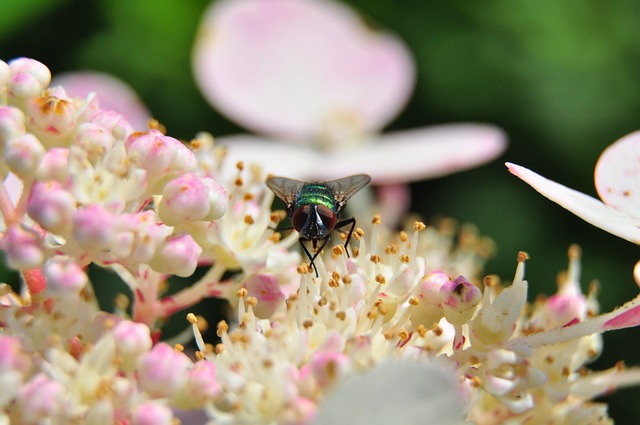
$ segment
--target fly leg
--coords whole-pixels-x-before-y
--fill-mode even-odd
[[[348,258],[350,258],[350,256],[348,250],[348,245],[355,227],[356,221],[354,217],[341,221],[336,224],[335,228],[340,228],[346,226],[351,225],[350,229],[349,229],[348,233],[344,246]]]
[[[318,249],[315,249],[317,244],[317,240],[313,239],[313,246],[315,251],[312,255],[302,241],[308,241],[309,239],[298,238],[301,246],[302,246],[303,250],[310,261],[310,265],[314,270],[317,278],[319,274],[315,264],[315,260],[322,251],[330,238],[326,237],[323,242]]]

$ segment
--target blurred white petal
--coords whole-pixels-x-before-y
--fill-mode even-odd
[[[547,179],[526,168],[510,163],[506,163],[509,171],[526,182],[544,196],[560,205],[586,221],[610,233],[635,243],[640,243],[640,220],[629,215],[594,198]]]
[[[433,365],[406,361],[387,361],[361,376],[355,376],[337,387],[331,392],[320,406],[318,412],[311,425],[387,425],[392,424],[413,425],[434,424],[445,425],[462,423],[464,412],[463,404],[457,389],[453,375],[449,376],[442,370]]]
[[[356,13],[343,4],[325,0],[223,0],[214,3],[203,19],[194,50],[193,63],[196,80],[206,98],[218,109],[235,121],[255,131],[308,143],[334,121],[346,121],[363,133],[380,130],[404,107],[414,86],[415,74],[413,59],[402,41],[391,34],[374,31],[366,26]]]
[[[605,149],[599,159],[595,169],[595,180],[596,188],[600,197],[606,204],[616,208],[640,220],[640,131],[636,131],[623,137]]]
[[[386,184],[403,183],[441,176],[482,164],[498,156],[506,148],[506,137],[503,131],[494,126],[479,124],[451,124],[391,133],[379,136],[377,140],[370,140],[365,144],[357,146],[347,146],[329,151],[323,151],[305,146],[272,141],[248,135],[222,137],[217,140],[229,148],[229,163],[234,164],[239,160],[250,162],[254,161],[262,165],[266,172],[298,179],[308,179],[312,178],[331,179],[358,173],[365,173],[370,175],[375,183]]]

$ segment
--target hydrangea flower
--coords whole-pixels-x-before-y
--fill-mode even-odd
[[[359,217],[348,258],[340,240],[314,260],[319,276],[290,249],[298,235],[273,231],[285,213],[271,210],[273,195],[264,184],[265,171],[253,164],[229,161],[210,135],[200,134],[186,144],[153,129],[136,133],[122,116],[101,108],[97,97],[70,97],[62,86],[49,87],[49,70],[37,61],[21,58],[0,65],[0,174],[1,247],[9,263],[23,277],[19,292],[0,284],[0,423],[171,424],[195,411],[209,424],[388,424],[391,418],[410,425],[431,418],[447,425],[470,421],[480,424],[545,422],[588,424],[609,422],[605,404],[593,400],[617,388],[640,384],[640,369],[615,365],[605,371],[589,371],[586,364],[602,351],[601,333],[640,325],[640,296],[607,313],[600,313],[594,286],[584,294],[580,284],[580,249],[570,247],[568,268],[556,294],[527,305],[528,282],[523,278],[527,254],[519,252],[514,280],[503,285],[496,276],[483,276],[484,263],[493,252],[493,243],[469,225],[459,226],[448,218],[429,226],[417,221],[399,233],[385,226],[382,216]],[[220,342],[203,340],[206,320],[187,313],[186,330],[171,341],[162,340],[160,323],[206,297],[225,298],[235,309],[230,318],[215,325]],[[91,264],[107,269],[129,286],[132,295],[119,297],[111,312],[100,311],[86,267]],[[163,293],[168,277],[192,275],[195,266],[209,267],[202,277],[173,295]],[[191,352],[181,344],[194,337],[198,351]]]
[[[474,123],[437,126],[384,134],[379,133],[400,111],[409,99],[415,80],[414,60],[404,43],[394,35],[367,27],[356,13],[344,4],[326,0],[299,1],[295,0],[225,0],[214,3],[204,16],[194,50],[193,65],[196,81],[211,104],[233,120],[267,138],[245,135],[221,137],[219,141],[227,146],[233,163],[238,160],[263,164],[267,173],[276,173],[294,178],[338,178],[349,174],[368,173],[376,184],[404,183],[438,176],[486,162],[501,153],[506,145],[504,132],[494,126]]]

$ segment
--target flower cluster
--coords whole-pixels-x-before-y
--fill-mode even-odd
[[[285,213],[270,210],[274,197],[264,184],[264,171],[252,163],[225,163],[225,153],[208,134],[200,134],[187,144],[165,135],[153,121],[147,131],[136,131],[116,112],[101,109],[96,96],[69,97],[62,86],[49,87],[50,71],[38,61],[23,58],[0,64],[0,173],[1,246],[9,266],[21,272],[22,286],[16,293],[5,283],[0,288],[0,423],[170,424],[191,412],[200,412],[202,424],[262,424],[389,423],[388,411],[402,424],[433,418],[444,424],[470,420],[479,424],[512,423],[607,423],[606,406],[592,399],[615,388],[640,383],[640,371],[617,366],[596,373],[585,367],[601,351],[600,333],[640,324],[640,302],[638,298],[609,313],[600,314],[593,287],[585,296],[580,289],[580,251],[570,247],[568,268],[555,295],[528,305],[524,268],[527,254],[518,254],[515,279],[505,286],[494,276],[482,277],[484,265],[494,245],[471,225],[460,226],[446,219],[429,226],[415,220],[402,232],[389,231],[380,216],[359,217],[348,255],[340,242],[317,257],[314,264],[319,276],[292,250],[298,235],[275,232]],[[231,318],[216,325],[220,343],[206,344],[200,332],[206,321],[189,313],[185,327],[199,348],[192,356],[181,344],[162,342],[160,322],[206,297],[226,298],[236,310]],[[111,313],[100,311],[86,269],[91,263],[109,270],[132,289],[131,310],[118,306]],[[162,293],[170,276],[191,276],[198,266],[207,270],[201,278],[172,295]],[[369,409],[374,413],[353,415],[351,408],[371,400],[382,400]],[[393,397],[379,397],[379,391],[394,392]]]

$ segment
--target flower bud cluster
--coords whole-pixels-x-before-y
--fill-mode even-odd
[[[507,286],[493,276],[482,277],[484,264],[494,246],[473,227],[445,219],[430,226],[417,222],[397,234],[384,227],[379,216],[353,230],[348,256],[344,245],[347,235],[314,259],[314,270],[289,248],[297,242],[298,234],[275,231],[286,214],[270,210],[274,195],[265,187],[263,170],[248,163],[225,164],[224,153],[208,134],[200,134],[187,145],[153,128],[136,133],[120,114],[100,109],[96,96],[80,99],[67,96],[63,87],[49,87],[50,71],[37,61],[23,58],[0,64],[0,172],[4,181],[0,188],[0,245],[10,266],[20,271],[25,286],[17,295],[4,283],[0,289],[0,423],[96,423],[175,424],[179,412],[207,414],[211,424],[230,423],[311,425],[330,397],[359,375],[398,360],[430,365],[449,377],[466,404],[459,418],[478,423],[603,423],[607,409],[592,399],[621,386],[640,383],[640,370],[619,367],[592,373],[585,367],[602,349],[601,332],[640,325],[640,296],[610,313],[600,314],[594,288],[584,295],[580,287],[580,250],[570,248],[568,272],[561,277],[558,293],[527,305],[528,284],[524,279],[525,252],[518,255],[515,279]],[[221,344],[206,345],[200,333],[206,323],[190,313],[187,318],[199,350],[191,355],[179,344],[162,342],[158,323],[205,297],[225,298],[235,309],[235,315],[216,325]],[[117,298],[115,315],[100,311],[86,268],[91,262],[111,270],[131,288],[132,300]],[[201,278],[188,287],[161,298],[169,276],[190,276],[198,266],[210,266]],[[410,382],[404,387],[375,389],[412,398]],[[387,409],[384,396],[373,409]]]

